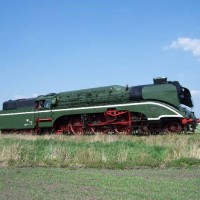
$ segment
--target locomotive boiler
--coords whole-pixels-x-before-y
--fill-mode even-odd
[[[37,98],[10,100],[3,103],[3,108],[0,112],[0,129],[2,133],[28,133],[33,134],[44,133],[67,134],[94,134],[98,133],[107,134],[150,134],[169,133],[194,132],[199,120],[192,111],[193,105],[192,98],[189,89],[182,87],[178,81],[167,81],[167,78],[155,78],[153,84],[141,85],[132,87],[115,85],[102,87],[56,93],[52,93],[45,95],[38,96]]]

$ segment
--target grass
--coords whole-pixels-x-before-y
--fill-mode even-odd
[[[142,166],[151,167],[166,167],[171,166],[175,167],[180,166],[184,167],[187,166],[200,166],[200,133],[183,135],[162,135],[141,137],[135,136],[122,136],[106,135],[84,136],[60,136],[52,135],[36,136],[14,135],[0,135],[0,166],[34,167],[38,166],[49,167],[82,167],[99,168],[122,169],[129,169]]]
[[[116,199],[159,200],[178,200],[191,199],[195,200],[200,199],[200,194],[199,190],[200,184],[200,130],[199,133],[193,134],[145,136],[147,137],[129,136],[101,135],[89,136],[69,136],[45,135],[41,136],[13,135],[0,135],[0,200],[6,200],[10,199],[23,200],[28,199],[32,200],[39,199],[83,199],[94,200],[107,199],[112,200]]]
[[[10,199],[23,200],[28,199],[32,200],[37,199],[63,199],[68,200],[74,199],[79,200],[83,199],[94,200],[106,199],[113,200],[126,200],[130,199],[145,200],[180,200],[189,199],[196,200],[200,199],[200,193],[199,189],[200,183],[200,168],[184,169],[179,170],[174,168],[162,169],[145,169],[123,170],[94,169],[82,168],[77,170],[58,168],[0,168],[0,200],[6,200]]]

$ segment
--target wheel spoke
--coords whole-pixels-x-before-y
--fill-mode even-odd
[[[132,133],[132,127],[128,125],[115,125],[114,128],[114,130],[116,134],[129,135]]]
[[[72,118],[69,125],[70,132],[75,135],[82,135],[84,134],[83,125],[81,122],[81,120],[80,116],[76,116]]]
[[[168,122],[166,126],[166,132],[169,133],[173,133],[171,134],[175,133],[178,133],[183,131],[183,129],[180,123],[178,122]]]

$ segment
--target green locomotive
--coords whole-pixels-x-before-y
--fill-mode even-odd
[[[190,92],[187,88],[183,87],[176,81],[167,81],[167,78],[155,78],[153,84],[130,87],[125,87],[116,85],[73,91],[63,92],[55,94],[55,93],[39,96],[37,98],[13,100],[7,101],[3,103],[3,109],[0,113],[0,129],[2,133],[24,132],[27,133],[44,133],[44,132],[60,134],[93,134],[98,133],[109,134],[145,134],[165,132],[181,132],[194,131],[199,121],[191,110],[193,106]]]

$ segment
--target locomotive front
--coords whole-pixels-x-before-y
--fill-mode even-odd
[[[186,125],[191,126],[192,130],[194,131],[198,123],[200,123],[200,120],[196,118],[196,117],[193,111],[192,110],[194,105],[193,104],[192,97],[189,89],[181,86],[179,83],[180,82],[173,82],[170,84],[174,84],[176,86],[177,90],[177,94],[179,101],[179,109],[183,114],[184,118],[182,120],[182,124]]]
[[[182,87],[178,81],[167,81],[167,78],[160,77],[162,78],[156,78],[152,80],[154,80],[154,84],[138,86],[131,87],[130,90],[129,98],[134,101],[150,101],[159,102],[163,106],[168,108],[168,110],[172,110],[177,115],[167,115],[161,111],[158,122],[162,127],[164,127],[171,132],[180,132],[184,130],[187,131],[194,131],[197,125],[200,121],[196,117],[192,110],[193,106],[192,97],[189,89]],[[152,109],[147,115],[151,116]],[[155,119],[151,118],[154,122],[155,125]],[[150,119],[149,122],[151,123]]]

